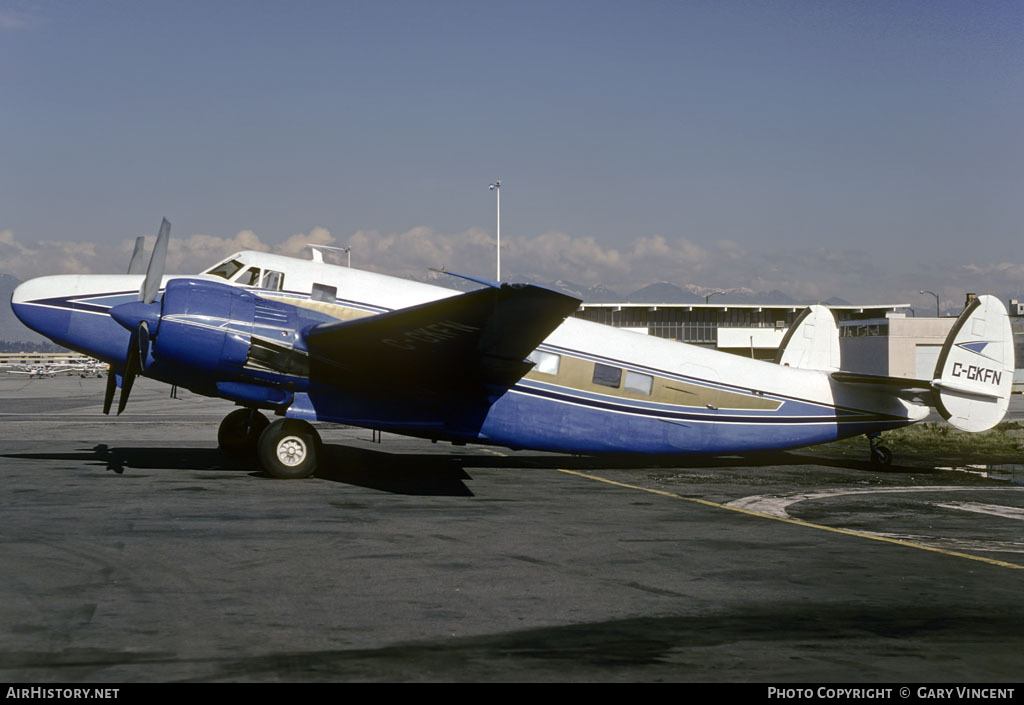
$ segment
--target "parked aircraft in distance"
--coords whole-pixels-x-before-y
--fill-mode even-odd
[[[998,424],[1007,409],[1014,367],[1012,335],[1006,310],[996,297],[980,296],[967,307],[947,337],[932,380],[912,380],[842,372],[835,318],[824,306],[810,306],[789,331],[775,364],[569,318],[579,300],[537,286],[479,281],[484,288],[467,293],[326,263],[316,248],[310,261],[251,251],[235,253],[198,276],[163,276],[169,224],[164,220],[146,274],[48,276],[22,283],[11,298],[14,311],[25,324],[57,343],[111,364],[103,410],[108,414],[119,386],[118,413],[122,413],[138,374],[239,404],[220,424],[218,443],[227,454],[256,455],[267,474],[283,478],[308,477],[322,460],[321,439],[310,421],[336,422],[436,440],[583,454],[717,455],[799,447],[862,434],[869,436],[871,461],[888,465],[892,454],[878,442],[879,433],[923,420],[934,406],[955,427],[976,432]],[[270,424],[263,411],[280,417]]]
[[[35,378],[55,377],[59,373],[67,371],[69,368],[47,365],[23,365],[19,364],[9,366],[6,370],[8,374],[21,375],[28,375],[30,379]]]

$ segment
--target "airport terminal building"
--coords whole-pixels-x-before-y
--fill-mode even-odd
[[[583,303],[576,313],[576,317],[656,336],[709,347],[747,357],[773,360],[786,332],[805,307],[800,305],[684,303]],[[828,306],[837,318],[844,369],[862,373],[930,380],[944,340],[955,322],[956,317],[916,317],[907,303],[865,306],[855,305]],[[1008,305],[1015,335],[1017,367],[1024,365],[1024,305],[1012,299]],[[1024,375],[1018,369],[1017,380],[1024,384]]]

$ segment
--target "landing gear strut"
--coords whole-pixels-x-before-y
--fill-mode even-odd
[[[869,440],[870,446],[870,461],[872,465],[885,467],[890,465],[892,461],[892,451],[882,444],[881,434],[877,432],[866,434]]]
[[[272,422],[260,435],[258,443],[258,456],[262,467],[271,476],[282,479],[299,479],[311,476],[316,470],[322,451],[322,442],[318,433],[312,425],[302,420],[284,418]]]

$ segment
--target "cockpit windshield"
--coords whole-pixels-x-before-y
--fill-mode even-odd
[[[236,259],[231,259],[216,265],[205,273],[225,278],[230,280],[244,265]]]

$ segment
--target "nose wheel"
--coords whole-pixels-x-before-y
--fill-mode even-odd
[[[880,433],[867,434],[870,445],[870,461],[872,465],[884,467],[891,465],[893,455],[890,449],[883,445]]]
[[[258,443],[258,455],[261,466],[271,476],[281,479],[299,479],[311,476],[315,471],[322,453],[322,442],[318,433],[312,425],[305,421],[293,419],[279,419],[268,425],[261,434]]]

